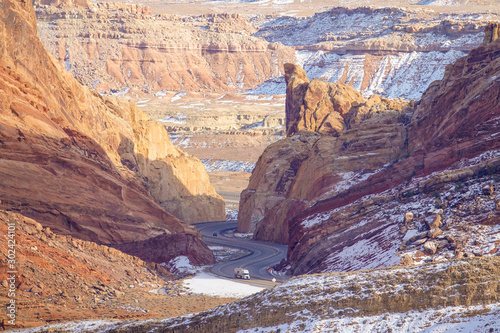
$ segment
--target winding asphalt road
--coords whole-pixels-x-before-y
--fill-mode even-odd
[[[266,285],[275,285],[270,281],[274,278],[281,283],[289,278],[269,273],[266,267],[271,267],[279,263],[282,259],[286,258],[287,246],[278,244],[238,238],[232,237],[227,237],[224,235],[227,231],[236,229],[237,222],[223,222],[210,222],[195,224],[196,228],[203,236],[205,243],[243,249],[250,251],[250,254],[231,261],[223,262],[215,264],[210,270],[213,274],[228,278],[234,278],[234,268],[239,267],[248,269],[252,280],[260,280],[261,283],[267,281]],[[217,236],[212,235],[217,232]]]

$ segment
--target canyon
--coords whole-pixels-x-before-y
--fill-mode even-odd
[[[334,1],[327,7],[318,0],[305,3],[287,1],[217,3],[206,1],[196,2],[196,6],[183,2],[164,4],[149,0],[138,5],[104,2],[41,1],[37,3],[38,34],[47,49],[76,77],[86,85],[102,94],[120,96],[135,102],[150,118],[164,122],[175,145],[204,161],[212,183],[228,203],[228,209],[238,209],[236,197],[246,186],[251,173],[238,165],[251,168],[268,145],[284,137],[284,98],[286,87],[283,69],[284,62],[293,62],[304,68],[309,78],[342,83],[355,87],[365,98],[375,94],[387,98],[419,99],[430,84],[442,77],[446,65],[453,62],[481,43],[484,24],[499,19],[498,7],[486,1],[475,2],[472,7],[457,2],[452,5],[432,2],[392,1],[393,7],[380,8],[379,2]],[[238,153],[244,149],[248,154]]]
[[[41,326],[55,322],[65,323],[35,329],[39,332],[198,332],[330,331],[346,328],[386,331],[397,329],[440,329],[451,324],[458,330],[499,330],[498,252],[500,244],[500,80],[500,23],[498,7],[490,0],[391,0],[384,2],[351,0],[298,2],[268,1],[223,3],[208,1],[164,3],[146,0],[142,4],[77,0],[1,1],[0,17],[0,230],[4,235],[12,224],[16,225],[19,327]],[[273,273],[292,277],[289,281],[241,300],[192,295],[183,288],[172,262],[182,257],[197,266],[214,264],[215,256],[191,223],[235,219],[237,214],[239,235],[288,245],[287,259],[271,269]],[[7,259],[0,260],[1,299],[7,303]],[[7,256],[9,243],[6,237],[0,239],[0,251]]]

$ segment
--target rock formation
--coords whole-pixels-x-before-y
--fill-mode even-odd
[[[292,184],[302,163],[310,156],[312,147],[319,138],[319,135],[309,135],[305,134],[287,138],[269,146],[261,156],[252,174],[248,187],[241,193],[239,210],[238,215],[238,231],[246,233],[254,231],[261,234],[257,239],[268,240],[273,240],[286,244],[288,240],[287,226],[280,226],[278,220],[271,224],[263,223],[263,229],[255,230],[255,224],[259,221],[266,217],[269,210],[279,206],[286,198]],[[286,215],[288,210],[281,213]],[[268,230],[265,226],[269,226]]]
[[[265,24],[261,24],[259,30],[255,35],[270,42],[278,42],[298,50],[297,59],[306,70],[310,79],[317,78],[326,81],[342,83],[352,86],[364,95],[378,94],[385,97],[413,99],[419,99],[430,83],[441,78],[446,65],[465,55],[473,48],[479,46],[483,38],[483,26],[490,20],[499,21],[498,11],[490,17],[480,15],[474,16],[440,12],[415,6],[409,8],[377,6],[369,7],[358,4],[348,7],[336,7],[308,17],[276,17]],[[284,93],[282,82],[275,84],[270,83],[257,90],[262,93],[270,89]],[[478,9],[471,5],[467,11],[470,15]]]
[[[249,187],[241,194],[238,230],[244,232],[255,231],[255,238],[283,243],[288,241],[287,220],[299,211],[291,208],[297,205],[302,208],[300,202],[304,199],[310,201],[322,195],[335,192],[358,182],[386,164],[400,158],[405,152],[405,132],[402,124],[408,120],[411,107],[409,103],[396,100],[388,100],[375,95],[367,99],[362,96],[353,88],[342,84],[335,84],[314,80],[310,82],[302,69],[294,64],[285,64],[287,88],[286,109],[286,131],[289,137],[269,146],[259,160],[251,177]]]
[[[118,331],[187,332],[199,333],[217,331],[222,326],[226,332],[263,330],[274,331],[309,331],[314,321],[316,331],[329,331],[355,326],[361,329],[373,322],[379,325],[374,329],[393,327],[400,329],[406,313],[416,312],[419,317],[427,309],[430,317],[439,317],[438,322],[443,321],[445,313],[453,314],[443,326],[448,327],[457,323],[457,317],[466,324],[475,319],[482,313],[489,315],[488,326],[495,322],[498,311],[497,305],[500,288],[497,277],[500,272],[498,258],[477,259],[394,269],[382,269],[359,272],[335,273],[299,277],[276,287],[251,296],[199,314],[165,320],[118,323],[110,323],[108,327]],[[421,321],[423,327],[429,327],[429,317]],[[459,310],[477,304],[477,313],[470,308]],[[400,321],[391,316],[402,313]],[[486,321],[479,321],[483,328]],[[353,324],[355,316],[359,320]],[[489,309],[486,304],[493,305]],[[50,332],[48,327],[44,332]]]
[[[123,92],[131,89],[130,93],[153,93],[166,90],[183,91],[215,91],[224,92],[252,88],[269,78],[279,76],[283,61],[293,59],[294,51],[278,43],[270,43],[251,36],[256,29],[239,14],[210,14],[198,16],[152,15],[150,7],[116,3],[96,2],[87,7],[79,6],[56,7],[52,5],[42,5],[36,8],[39,21],[39,35],[49,51],[76,77],[87,85],[102,93]]]
[[[227,299],[213,298],[202,295],[179,295],[180,285],[164,265],[147,262],[110,247],[79,239],[71,236],[59,235],[36,221],[16,213],[0,210],[0,233],[6,237],[0,237],[0,252],[2,256],[0,270],[0,282],[1,286],[0,299],[4,302],[9,303],[8,293],[12,280],[8,271],[16,271],[15,288],[17,311],[15,327],[4,322],[6,330],[46,325],[51,323],[84,320],[145,318],[183,315],[194,311],[199,312],[227,302]],[[15,269],[10,269],[7,260],[15,238]],[[164,243],[167,247],[172,243],[168,240]],[[154,294],[155,289],[163,292]]]
[[[179,217],[193,221],[221,219],[224,214],[224,204],[208,182],[208,178],[201,162],[174,147],[168,139],[168,134],[161,125],[151,121],[134,105],[110,98],[105,98],[83,86],[61,67],[58,61],[48,54],[36,34],[36,18],[31,2],[3,1],[0,26],[3,38],[0,47],[0,174],[0,199],[2,208],[19,212],[35,219],[56,232],[100,243],[113,245],[141,241],[162,235],[161,241],[151,245],[154,253],[154,247],[162,248],[171,236],[180,245],[179,237],[189,244],[187,255],[193,258],[193,262],[204,264],[214,261],[213,255],[203,243],[198,233],[162,208],[168,208]],[[130,248],[129,253],[134,254],[134,249]]]
[[[442,207],[447,218],[444,226],[435,227],[430,219],[436,214],[421,215],[412,222],[422,234],[411,246],[422,246],[429,240],[427,255],[420,249],[421,257],[413,259],[418,262],[426,258],[431,250],[434,254],[447,247],[459,252],[451,239],[459,233],[459,228],[468,228],[472,220],[483,225],[494,225],[498,219],[496,211],[491,211],[498,199],[494,194],[481,200],[489,205],[477,204],[469,207],[467,193],[455,194],[449,191],[466,181],[470,188],[481,187],[477,190],[483,194],[482,188],[493,181],[498,169],[498,131],[500,84],[500,44],[498,40],[482,45],[447,68],[443,79],[432,84],[418,103],[402,112],[372,112],[376,117],[359,120],[359,112],[337,137],[324,135],[315,141],[308,156],[301,163],[284,195],[276,205],[255,211],[251,207],[266,207],[256,199],[274,195],[273,189],[258,182],[252,183],[254,192],[247,191],[242,194],[241,207],[253,213],[254,223],[258,221],[255,237],[282,242],[286,237],[267,236],[270,230],[279,229],[274,234],[284,235],[283,228],[288,228],[288,263],[293,274],[339,270],[354,270],[399,264],[398,252],[405,248],[403,237],[410,229],[403,225],[405,213],[417,205],[424,207]],[[290,168],[279,163],[287,158],[282,156],[276,164],[270,151],[277,151],[276,146],[288,144],[293,137],[276,143],[266,151],[256,167],[252,178],[262,179],[263,170],[281,170],[273,176],[276,180]],[[287,117],[293,114],[295,118],[287,119],[290,128],[307,113],[304,105],[287,103]],[[292,75],[288,80],[289,85],[294,82],[301,85],[300,93],[307,90],[306,80],[295,80]],[[463,238],[463,242],[469,246],[476,246],[473,240]],[[287,101],[304,101],[304,99],[287,96]],[[301,112],[290,113],[290,105]],[[287,91],[298,91],[288,85]],[[370,107],[376,110],[379,104],[375,103]],[[315,126],[303,130],[316,131]],[[488,26],[486,31],[492,31],[495,27]],[[490,253],[486,249],[478,251],[482,253]]]
[[[500,24],[498,23],[490,23],[492,24],[487,25],[485,30],[485,34],[483,42],[483,44],[488,44],[493,42],[500,38]]]

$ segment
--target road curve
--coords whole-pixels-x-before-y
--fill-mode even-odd
[[[223,234],[227,231],[236,229],[237,223],[232,221],[228,222],[223,222],[208,222],[195,224],[198,230],[203,236],[205,243],[244,249],[250,251],[250,254],[235,260],[215,264],[210,270],[213,274],[228,278],[234,278],[234,268],[239,267],[248,269],[252,280],[271,281],[274,277],[278,281],[283,282],[289,278],[271,274],[266,267],[271,267],[279,263],[282,259],[286,258],[287,246],[278,244],[231,237],[227,237]],[[217,232],[217,236],[212,235]]]

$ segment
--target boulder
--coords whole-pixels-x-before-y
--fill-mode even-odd
[[[441,235],[442,235],[443,231],[438,227],[432,229],[427,232],[427,236],[431,239],[433,239]]]
[[[410,266],[414,264],[414,260],[413,259],[410,255],[406,254],[401,259],[401,265],[404,266]]]
[[[433,241],[428,241],[423,245],[424,249],[424,252],[430,255],[434,255],[436,253],[437,249],[437,244]]]
[[[494,194],[495,190],[495,188],[493,184],[486,184],[482,189],[482,194],[485,195],[490,196]]]
[[[406,225],[410,223],[413,219],[414,215],[412,212],[406,212],[405,215],[404,220],[404,224]]]
[[[436,213],[431,223],[428,224],[428,225],[431,230],[433,229],[440,228],[442,226],[442,222],[441,215]]]

